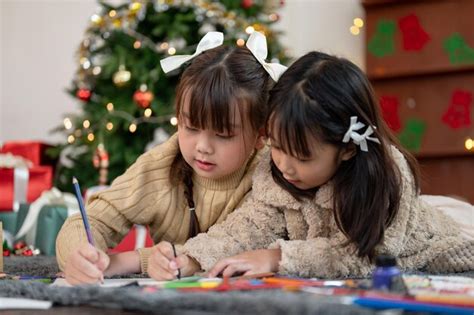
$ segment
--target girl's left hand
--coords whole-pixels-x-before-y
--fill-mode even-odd
[[[224,277],[229,277],[237,273],[246,275],[269,272],[274,272],[278,271],[278,266],[281,259],[281,249],[268,249],[266,250],[257,250],[245,252],[238,255],[226,258],[219,261],[209,272],[208,277],[217,277],[220,273]]]

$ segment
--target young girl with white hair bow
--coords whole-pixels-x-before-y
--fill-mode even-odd
[[[268,91],[272,84],[286,68],[281,65],[266,63],[267,46],[265,36],[256,32],[249,37],[246,47],[221,46],[223,42],[223,33],[211,32],[202,38],[193,56],[173,56],[160,61],[165,73],[177,69],[185,62],[192,61],[182,75],[177,89],[175,105],[179,131],[165,143],[145,153],[121,176],[114,181],[109,189],[92,197],[86,207],[96,247],[88,244],[80,216],[74,216],[67,219],[57,239],[57,260],[69,284],[96,283],[104,276],[121,273],[148,272],[154,276],[153,262],[154,252],[159,251],[169,255],[173,254],[171,243],[182,244],[189,238],[208,230],[210,226],[223,221],[241,202],[251,187],[251,177],[263,151],[264,122],[268,111],[267,103]],[[133,224],[149,225],[152,238],[159,246],[108,256],[106,250],[116,245],[126,234]]]
[[[385,254],[396,256],[401,269],[434,272],[454,272],[474,270],[474,240],[461,230],[461,225],[432,204],[425,202],[419,195],[419,178],[415,159],[399,145],[382,120],[371,86],[363,72],[350,61],[318,52],[312,52],[300,58],[284,73],[270,93],[270,111],[267,123],[267,134],[271,142],[271,151],[262,158],[254,174],[251,195],[222,223],[186,242],[175,260],[169,261],[162,257],[160,279],[168,279],[180,267],[182,274],[187,275],[201,269],[209,272],[209,276],[274,272],[292,276],[333,278],[338,277],[366,277],[371,273],[375,256]],[[472,213],[472,205],[460,202],[459,207],[466,209],[466,220]]]

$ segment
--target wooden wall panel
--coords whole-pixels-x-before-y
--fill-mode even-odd
[[[422,193],[458,196],[474,203],[474,149],[468,150],[464,145],[467,138],[474,138],[474,0],[361,0],[366,12],[366,55],[367,73],[379,98],[383,96],[395,97],[399,104],[396,114],[402,128],[397,131],[399,135],[409,119],[416,119],[423,122],[426,126],[420,146],[412,150],[420,163],[423,178],[422,183]],[[410,15],[414,16],[419,25],[429,35],[429,39],[420,50],[408,50],[403,48],[403,34],[400,24],[401,19]],[[461,91],[468,96],[469,102],[468,111],[460,114],[466,116],[468,122],[456,128],[443,122],[441,117],[452,103],[452,97],[455,91]],[[382,21],[389,21],[390,25],[395,27],[386,41],[380,41],[386,53],[375,54],[369,43],[381,33],[379,28]],[[454,35],[463,41],[455,52],[455,56],[463,55],[462,63],[446,50],[446,40]]]

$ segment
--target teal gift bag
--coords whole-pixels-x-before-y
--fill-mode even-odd
[[[55,255],[55,244],[57,235],[63,224],[67,218],[68,214],[67,208],[65,206],[57,205],[49,205],[43,207],[40,212],[38,217],[36,234],[35,241],[35,247],[40,249],[42,255],[53,256]]]
[[[16,231],[17,220],[18,212],[9,211],[7,212],[0,212],[0,221],[1,221],[3,225],[3,229],[13,235],[15,235]]]
[[[0,212],[0,221],[2,221],[4,230],[9,232],[13,236],[15,236],[23,223],[26,216],[29,208],[29,204],[25,203],[21,203],[18,211],[16,212],[12,211]]]

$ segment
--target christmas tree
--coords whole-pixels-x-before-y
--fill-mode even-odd
[[[68,91],[78,102],[82,109],[80,114],[70,115],[64,119],[64,124],[54,131],[64,132],[68,142],[59,146],[49,153],[61,157],[57,170],[55,185],[64,191],[71,191],[71,177],[76,176],[84,188],[109,183],[127,169],[148,147],[166,139],[167,135],[175,131],[176,119],[173,115],[175,87],[179,78],[179,70],[166,76],[160,67],[159,60],[174,54],[192,54],[203,35],[210,31],[224,32],[225,44],[244,46],[249,34],[256,30],[267,35],[269,58],[274,62],[286,62],[285,54],[277,39],[278,33],[269,27],[280,18],[275,11],[282,5],[284,1],[254,0],[224,0],[220,1],[202,0],[137,0],[115,7],[100,1],[100,12],[92,16],[77,54],[78,70]]]

